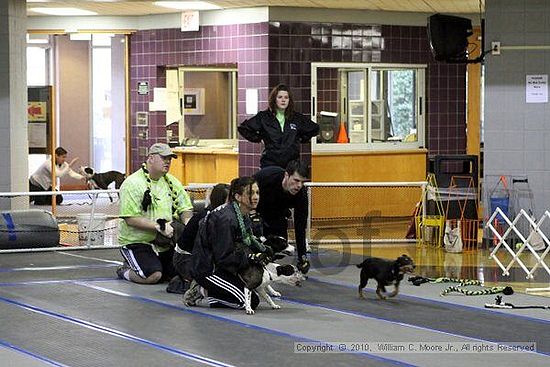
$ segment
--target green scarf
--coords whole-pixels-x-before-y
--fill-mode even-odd
[[[246,229],[244,222],[243,216],[240,210],[239,204],[233,200],[232,205],[236,215],[243,240],[243,242],[246,246],[250,248],[255,252],[265,252],[266,248],[262,243],[257,240],[255,236],[251,232],[251,231]]]

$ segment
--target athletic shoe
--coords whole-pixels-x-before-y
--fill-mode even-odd
[[[310,263],[307,258],[306,256],[302,256],[302,257],[298,259],[297,266],[298,270],[303,274],[305,274],[309,271],[310,267]]]
[[[167,286],[166,291],[169,293],[183,294],[189,289],[190,281],[182,280],[180,276],[176,274],[169,282]]]
[[[125,272],[130,269],[127,265],[121,265],[123,266],[119,266],[116,270],[116,273],[119,279],[124,280],[126,280],[124,276]]]
[[[189,289],[184,293],[183,298],[183,302],[186,306],[190,307],[191,306],[196,306],[197,301],[198,301],[203,298],[203,297],[200,292],[200,285],[194,280],[193,280],[190,285]]]

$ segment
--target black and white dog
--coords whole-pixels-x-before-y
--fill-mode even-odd
[[[305,276],[294,265],[281,265],[270,261],[287,256],[293,255],[295,250],[294,246],[288,244],[287,240],[278,236],[270,236],[262,241],[264,245],[271,248],[273,255],[269,262],[262,264],[252,264],[238,274],[246,285],[244,292],[245,294],[245,310],[247,314],[255,314],[251,306],[251,299],[252,291],[256,291],[260,297],[266,301],[273,309],[278,309],[281,307],[273,302],[271,296],[278,297],[282,295],[272,288],[271,284],[277,283],[298,286],[305,280]]]
[[[93,190],[107,190],[110,184],[115,183],[115,189],[119,189],[126,177],[123,173],[114,170],[101,173],[96,173],[93,168],[87,166],[80,168],[81,174],[85,177],[88,189]],[[109,194],[109,200],[113,201]]]
[[[271,297],[279,297],[282,295],[273,289],[271,285],[275,283],[297,286],[301,286],[301,282],[305,280],[305,276],[298,270],[296,266],[290,264],[282,265],[270,262],[263,266],[257,264],[251,265],[240,274],[241,278],[247,285],[244,290],[245,298],[245,313],[251,315],[255,313],[251,306],[251,295],[253,290],[270,305],[273,310],[282,308],[274,302]]]
[[[415,267],[413,260],[408,256],[403,254],[394,261],[380,258],[372,257],[366,259],[361,263],[356,266],[361,269],[360,276],[360,283],[358,289],[359,297],[364,298],[362,290],[367,285],[368,279],[374,278],[377,282],[376,294],[381,299],[385,299],[388,297],[393,297],[397,295],[399,291],[399,284],[403,279],[405,273],[412,273]],[[390,285],[394,285],[394,290],[386,296],[386,291],[385,287]]]

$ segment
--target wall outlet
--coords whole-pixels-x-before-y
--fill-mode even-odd
[[[500,42],[496,41],[493,41],[491,44],[491,51],[492,55],[500,55],[501,51],[500,46],[501,48],[501,46]]]

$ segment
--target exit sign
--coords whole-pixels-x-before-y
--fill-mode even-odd
[[[182,32],[187,31],[198,31],[199,29],[199,11],[186,11],[181,13],[181,30]]]

